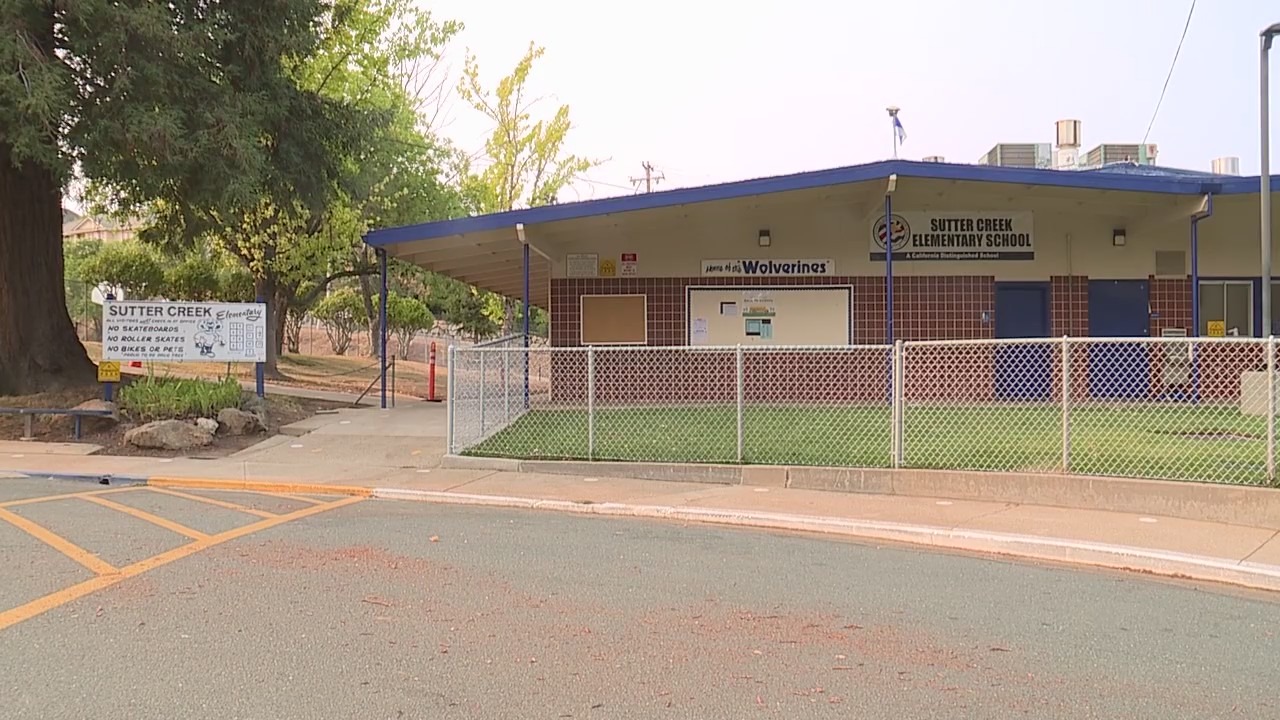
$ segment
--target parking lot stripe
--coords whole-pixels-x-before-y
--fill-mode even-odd
[[[119,572],[117,568],[99,558],[88,551],[72,543],[43,527],[21,516],[4,509],[0,509],[0,518],[40,540],[98,575],[110,575]]]
[[[263,492],[259,494],[268,494],[273,496],[317,505],[326,503],[326,500],[292,494],[282,493],[271,493]],[[259,491],[250,491],[254,493]]]
[[[113,510],[119,511],[195,540],[205,540],[211,536],[167,519],[130,506],[124,505],[96,496],[82,496],[83,499]]]
[[[205,503],[227,509],[254,515],[264,518],[276,517],[279,513],[274,513],[249,507],[226,501],[182,492],[163,487],[156,486],[147,488],[151,491],[189,500]]]
[[[73,498],[88,495],[102,495],[146,489],[144,485],[134,485],[132,486],[111,488],[107,489],[41,496],[8,501],[0,502],[0,508],[7,508],[56,500]]]

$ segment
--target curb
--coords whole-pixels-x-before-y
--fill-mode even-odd
[[[151,477],[144,480],[145,484],[152,486],[177,488],[219,490],[233,490],[313,495],[338,495],[358,497],[374,497],[373,489],[365,487],[307,483],[280,482],[199,478]]]
[[[37,479],[64,480],[68,481],[126,485],[147,484],[148,478],[139,476],[104,474],[69,473],[19,471],[0,471],[0,473],[7,473],[24,478]]]
[[[808,532],[898,542],[961,551],[1008,556],[1152,574],[1165,577],[1215,582],[1269,591],[1280,591],[1280,566],[1119,545],[1029,535],[952,529],[944,527],[723,509],[596,503],[385,488],[374,488],[374,498],[423,501],[444,504],[536,509],[591,515],[680,520],[719,525]]]

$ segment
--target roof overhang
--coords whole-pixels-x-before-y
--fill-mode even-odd
[[[528,245],[530,302],[544,308],[549,298],[551,263],[544,246],[561,237],[594,232],[623,223],[645,223],[677,211],[691,213],[694,205],[727,208],[743,202],[841,202],[871,212],[882,200],[890,177],[895,177],[895,203],[951,194],[980,195],[988,202],[1013,206],[1028,200],[1043,208],[1071,211],[1086,205],[1126,208],[1126,214],[1147,212],[1154,218],[1192,213],[1204,195],[1257,195],[1261,186],[1259,177],[1233,177],[1158,168],[1108,168],[1081,171],[893,161],[659,192],[540,207],[371,231],[364,242],[387,251],[388,255],[509,297],[523,297],[525,278],[524,250]],[[1272,183],[1280,189],[1280,175]]]

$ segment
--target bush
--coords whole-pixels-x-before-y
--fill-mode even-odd
[[[243,389],[233,377],[218,381],[150,376],[137,379],[121,388],[119,396],[119,407],[122,412],[137,421],[147,422],[155,420],[212,417],[224,408],[239,407]]]
[[[126,240],[120,242],[104,244],[98,252],[85,259],[80,267],[80,279],[93,287],[103,283],[124,289],[127,299],[138,300],[160,297],[165,291],[165,267],[166,261],[156,249],[137,240]]]
[[[344,355],[350,346],[353,334],[366,325],[367,317],[361,297],[354,290],[342,289],[331,293],[320,301],[311,313],[323,323],[333,351],[335,355]]]
[[[435,319],[428,306],[417,298],[391,293],[387,299],[387,319],[388,329],[398,339],[400,360],[408,360],[412,339],[420,332],[429,331],[434,327]]]

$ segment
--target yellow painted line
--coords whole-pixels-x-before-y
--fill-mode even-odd
[[[294,494],[263,491],[250,491],[265,495],[307,503],[314,504],[322,504],[327,501],[321,499],[308,497]]]
[[[120,487],[98,490],[42,496],[9,501],[0,502],[0,508],[13,507],[50,501],[73,498],[89,495],[100,495],[132,491],[144,488],[144,485],[131,485],[133,486]]]
[[[88,496],[83,499],[113,510],[124,513],[195,540],[203,540],[209,538],[207,534],[136,508],[121,504],[96,496]]]
[[[299,483],[217,479],[154,477],[148,479],[147,485],[161,487],[238,491],[276,494],[341,495],[360,497],[372,497],[373,493],[371,488],[364,487],[315,483]],[[324,503],[325,501],[306,498],[296,498],[315,503]]]
[[[277,517],[279,514],[253,508],[217,499],[178,491],[158,486],[148,487],[149,491],[163,494],[175,497],[204,503],[265,518]]]
[[[364,497],[347,497],[336,501],[309,507],[290,513],[266,519],[201,539],[124,567],[114,574],[97,577],[42,597],[18,607],[0,613],[0,631],[119,582],[225,542],[292,521],[362,501]]]
[[[102,560],[95,555],[41,526],[21,516],[4,509],[0,509],[0,520],[4,520],[67,556],[98,575],[106,575],[118,572],[117,568]]]

